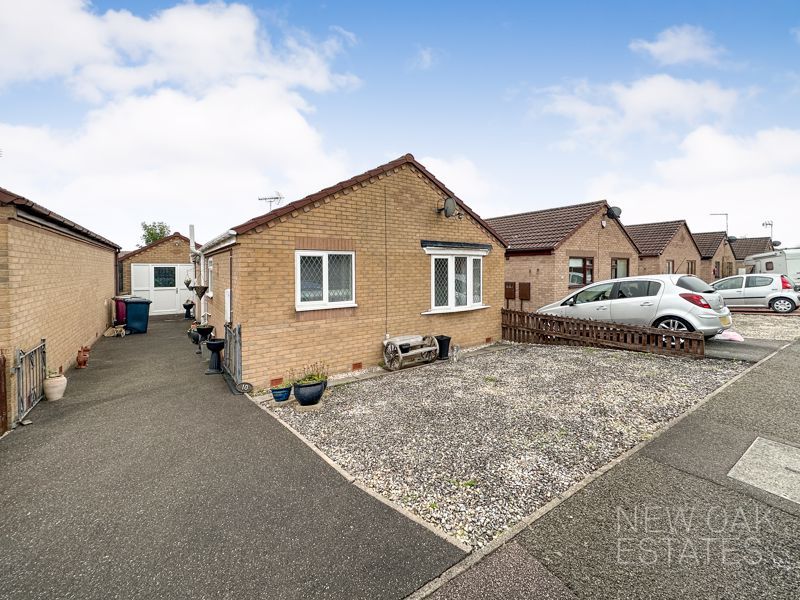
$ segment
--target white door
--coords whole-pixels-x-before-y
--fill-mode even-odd
[[[152,303],[150,307],[150,315],[157,315],[176,314],[182,312],[183,296],[189,297],[192,293],[187,290],[182,294],[183,281],[188,273],[193,273],[193,264],[132,264],[132,294],[138,296],[150,299]]]

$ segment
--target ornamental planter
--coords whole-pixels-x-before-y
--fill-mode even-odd
[[[327,380],[308,383],[294,383],[293,387],[295,398],[301,406],[307,406],[317,404],[322,396],[327,386]]]
[[[284,387],[278,387],[270,389],[274,402],[283,402],[289,399],[292,389],[292,385],[290,384]]]
[[[64,395],[67,384],[67,378],[63,375],[58,375],[58,376],[46,378],[43,383],[45,398],[49,401],[56,401],[61,399]]]

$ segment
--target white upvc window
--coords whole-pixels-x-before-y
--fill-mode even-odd
[[[357,306],[355,296],[355,252],[301,250],[295,252],[295,276],[296,310],[300,311],[309,310],[328,309]]]
[[[424,314],[473,310],[487,307],[483,302],[483,256],[487,253],[481,250],[469,251],[460,251],[455,249],[433,248],[426,248],[426,253],[431,254],[431,309]]]

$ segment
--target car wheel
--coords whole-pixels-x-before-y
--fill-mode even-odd
[[[684,320],[678,317],[664,317],[654,322],[654,327],[679,332],[693,332],[694,330],[693,326]]]
[[[777,298],[771,302],[770,307],[773,311],[780,313],[789,313],[795,310],[796,306],[794,302],[787,298]]]

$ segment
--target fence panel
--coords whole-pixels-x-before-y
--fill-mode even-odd
[[[502,335],[504,340],[521,343],[556,344],[575,346],[591,346],[668,355],[689,356],[703,359],[705,350],[705,340],[702,333],[694,332],[683,332],[677,333],[657,328],[633,326],[607,322],[575,319],[506,309],[502,309]]]

